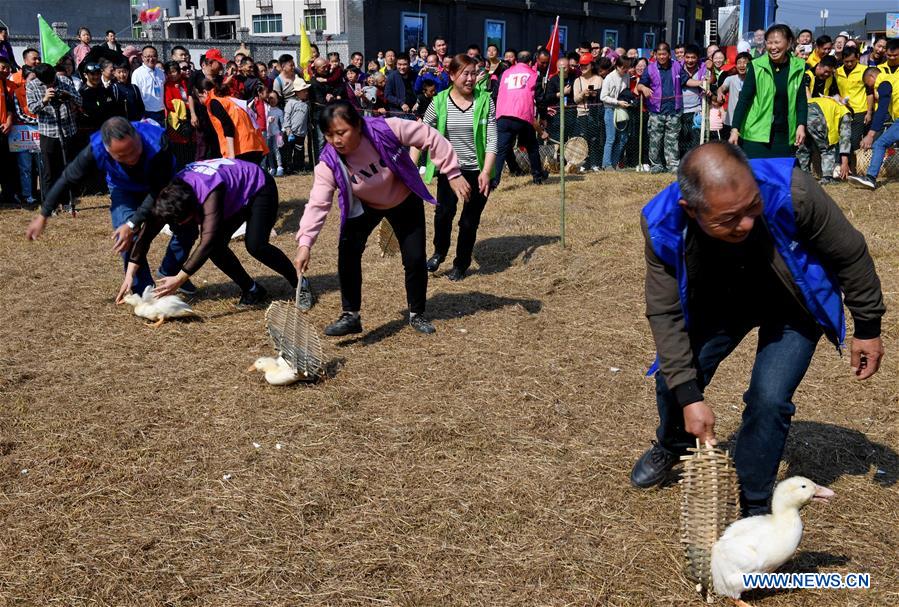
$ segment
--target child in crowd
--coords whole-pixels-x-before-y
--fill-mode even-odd
[[[265,160],[264,168],[271,174],[279,177],[284,175],[280,150],[282,143],[282,136],[281,132],[284,113],[279,107],[280,101],[279,96],[274,92],[269,92],[266,98],[267,106],[265,111],[266,141],[269,148],[269,153]]]
[[[427,80],[422,83],[420,94],[418,94],[416,107],[414,112],[418,120],[422,119],[432,100],[437,93],[437,82],[434,80]]]
[[[285,102],[282,138],[284,142],[283,152],[288,169],[292,171],[306,170],[310,165],[306,165],[304,144],[308,132],[309,112],[309,106],[308,102],[310,86],[308,82],[298,78],[293,85],[293,96]]]

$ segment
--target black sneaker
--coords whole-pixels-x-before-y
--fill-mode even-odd
[[[421,333],[426,334],[432,334],[437,331],[431,322],[424,318],[422,314],[416,314],[414,315],[410,315],[409,323],[412,328]]]
[[[253,286],[249,290],[244,291],[238,303],[238,307],[248,307],[257,306],[265,302],[268,296],[267,291],[260,285],[254,282]]]
[[[466,275],[465,271],[454,266],[445,276],[451,281],[456,282],[462,281]]]
[[[297,302],[297,307],[304,312],[309,310],[315,305],[315,296],[311,288],[311,284],[307,278],[303,277]]]
[[[437,253],[435,253],[432,257],[427,260],[426,265],[428,271],[432,273],[436,271],[445,258],[444,256]]]
[[[351,334],[362,333],[361,317],[357,314],[349,312],[342,312],[338,319],[329,325],[324,330],[324,334],[328,336],[342,336]]]
[[[198,288],[190,280],[186,280],[181,286],[178,290],[181,293],[185,295],[190,296],[196,295]]]
[[[652,441],[653,446],[642,455],[635,464],[631,473],[630,480],[632,485],[639,488],[648,488],[662,483],[667,477],[669,472],[680,459],[676,454],[659,445],[656,441]]]
[[[848,176],[848,180],[853,183],[872,190],[876,189],[876,180],[867,175],[861,176],[851,175]]]

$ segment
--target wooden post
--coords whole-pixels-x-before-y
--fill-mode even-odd
[[[565,71],[565,67],[559,70],[560,85],[559,83],[560,96],[559,100],[560,126],[559,142],[560,150],[559,164],[560,168],[560,242],[563,249],[566,245],[566,221],[565,178],[566,171],[565,148]]]

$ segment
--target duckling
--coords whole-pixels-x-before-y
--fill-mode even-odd
[[[739,598],[745,589],[742,576],[746,574],[773,572],[789,560],[799,545],[803,532],[803,525],[798,511],[811,501],[826,501],[835,495],[832,490],[818,485],[806,478],[797,476],[785,480],[778,484],[773,494],[771,514],[750,517],[736,521],[728,527],[711,549],[711,568],[715,591],[719,594],[730,597],[738,607],[751,607]]]
[[[168,318],[196,317],[197,315],[188,304],[175,295],[169,295],[159,298],[154,295],[152,286],[146,286],[142,296],[133,293],[124,297],[124,302],[133,306],[135,315],[150,320],[155,320],[155,323],[146,323],[150,326],[157,328]]]
[[[298,381],[301,375],[293,366],[280,356],[276,359],[271,357],[262,357],[257,359],[247,370],[248,372],[254,370],[263,371],[267,382],[272,385],[289,385]]]

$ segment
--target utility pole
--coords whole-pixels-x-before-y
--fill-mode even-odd
[[[825,8],[820,11],[819,15],[822,21],[822,30],[826,30],[826,26],[827,18],[829,17],[829,13],[828,9]]]

